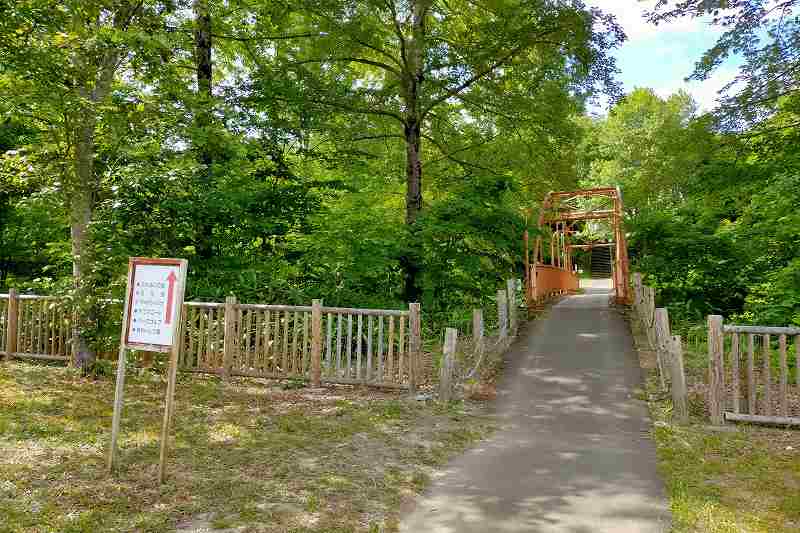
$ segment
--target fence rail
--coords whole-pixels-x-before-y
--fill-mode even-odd
[[[317,385],[323,382],[414,389],[419,382],[421,342],[419,304],[411,304],[408,310],[393,310],[326,307],[316,299],[312,306],[295,306],[241,303],[231,296],[224,302],[185,302],[183,308],[183,326],[181,332],[179,365],[183,371],[281,379],[305,379]],[[0,294],[0,354],[10,357],[66,361],[71,359],[72,317],[66,298],[18,294],[12,289],[9,294]]]

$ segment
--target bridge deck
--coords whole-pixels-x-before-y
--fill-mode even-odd
[[[669,530],[669,512],[656,467],[655,448],[648,436],[650,424],[644,403],[631,397],[633,389],[640,385],[641,374],[626,323],[607,304],[610,295],[609,288],[597,288],[599,280],[592,280],[586,294],[568,297],[551,310],[548,317],[522,332],[509,354],[507,367],[494,410],[501,429],[489,440],[452,462],[419,500],[415,510],[403,520],[400,531],[413,533],[561,532],[568,533],[655,533]]]

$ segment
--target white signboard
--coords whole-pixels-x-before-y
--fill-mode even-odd
[[[167,453],[167,445],[171,416],[173,410],[177,368],[180,349],[178,334],[180,327],[187,269],[187,260],[180,259],[129,258],[128,280],[117,369],[114,407],[108,461],[108,472],[112,473],[116,462],[117,442],[120,427],[123,402],[126,361],[126,349],[162,352],[171,352],[164,417],[162,428],[159,467],[159,482],[164,482]]]
[[[158,351],[169,351],[175,342],[183,296],[185,270],[182,260],[133,258],[130,265],[127,306],[127,319],[124,344],[131,349]]]

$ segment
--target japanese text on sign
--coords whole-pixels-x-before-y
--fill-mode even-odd
[[[129,313],[126,340],[128,344],[168,346],[172,345],[176,327],[176,304],[178,284],[177,282],[180,271],[179,266],[151,264],[134,264],[132,285],[129,289]]]

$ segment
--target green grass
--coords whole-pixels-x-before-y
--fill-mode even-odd
[[[670,496],[674,522],[674,532],[694,532],[727,533],[731,532],[774,533],[796,531],[800,529],[800,437],[796,431],[771,428],[739,427],[726,431],[710,428],[696,419],[692,425],[682,426],[669,424],[668,403],[654,403],[652,411],[663,423],[654,428],[661,470]]]
[[[151,374],[127,379],[120,445],[120,468],[113,478],[106,474],[105,463],[113,401],[113,380],[87,381],[68,369],[16,363],[0,363],[0,532],[172,531],[187,523],[220,529],[243,526],[249,531],[335,533],[394,530],[400,503],[421,491],[435,468],[491,431],[487,419],[460,404],[446,407],[410,401],[399,395],[363,390],[330,389],[320,393],[243,380],[224,383],[215,378],[180,376],[167,482],[161,487],[157,482],[158,449],[165,383]]]

